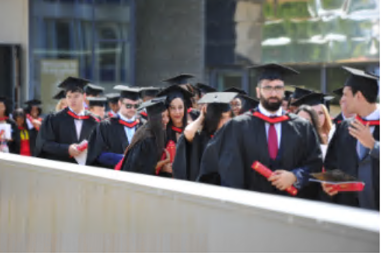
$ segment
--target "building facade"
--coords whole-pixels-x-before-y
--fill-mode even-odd
[[[233,86],[243,88],[254,96],[256,75],[247,66],[271,62],[286,64],[299,70],[302,74],[287,84],[298,85],[325,92],[329,92],[341,86],[346,78],[340,66],[345,65],[379,71],[379,0],[373,0],[32,0],[0,0],[0,43],[19,45],[21,49],[19,81],[1,83],[0,91],[14,97],[16,106],[28,98],[41,98],[47,111],[55,104],[51,97],[57,91],[56,84],[69,74],[86,78],[110,91],[114,85],[121,84],[141,86],[162,85],[160,80],[182,72],[195,74],[195,81],[203,81],[222,90]],[[8,90],[17,90],[10,94]]]

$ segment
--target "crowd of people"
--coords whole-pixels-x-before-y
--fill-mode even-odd
[[[0,98],[0,124],[10,125],[10,137],[0,131],[1,151],[109,169],[139,173],[281,195],[288,195],[292,187],[297,197],[370,209],[379,211],[379,129],[380,113],[377,101],[379,92],[378,83],[379,77],[364,70],[342,67],[348,76],[342,87],[333,93],[340,98],[341,113],[332,120],[329,114],[329,103],[333,96],[295,86],[294,91],[286,90],[285,82],[289,76],[300,74],[296,70],[277,64],[267,64],[253,67],[258,76],[256,90],[257,98],[252,98],[243,90],[232,88],[220,92],[203,83],[191,84],[192,74],[183,74],[164,80],[166,87],[131,87],[123,85],[114,86],[116,93],[104,94],[104,89],[84,79],[73,77],[66,78],[58,87],[56,112],[41,117],[41,102],[35,99],[26,102],[26,109],[18,108],[10,115],[6,98]],[[366,184],[361,191],[342,191],[329,182],[317,183],[310,179],[313,173],[327,172],[338,170]],[[266,177],[252,167],[257,161],[272,172]]]

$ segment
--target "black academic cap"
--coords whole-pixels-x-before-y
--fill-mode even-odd
[[[241,112],[245,112],[251,109],[255,108],[259,105],[260,101],[257,99],[251,97],[247,95],[238,95],[238,99],[239,97],[242,101],[243,100]]]
[[[89,83],[89,85],[88,83],[85,89],[85,93],[88,95],[94,96],[98,96],[103,93],[104,89],[103,87]]]
[[[343,91],[344,87],[342,87],[340,88],[332,91],[332,93],[333,93],[341,98],[343,94]]]
[[[218,91],[214,88],[208,85],[202,83],[198,83],[194,86],[199,90],[201,91],[199,92],[206,94],[211,92],[215,92]]]
[[[88,97],[89,104],[90,108],[92,106],[96,106],[105,107],[107,100],[107,98],[105,97]]]
[[[178,98],[180,98],[184,100],[184,102],[185,106],[189,106],[192,104],[191,99],[193,95],[192,93],[184,89],[179,86],[175,85],[174,85],[166,88],[158,93],[157,96],[158,97],[166,96],[167,98],[166,100],[168,105],[173,99]]]
[[[57,94],[53,96],[53,99],[59,100],[65,98],[66,97],[65,94],[65,90],[60,90]]]
[[[366,74],[377,78],[381,77],[379,75],[379,66],[368,66],[365,71]]]
[[[89,80],[84,79],[75,77],[68,77],[62,81],[58,86],[58,87],[63,89],[66,91],[64,92],[70,91],[74,92],[77,91],[82,92],[84,91],[84,87],[89,83]]]
[[[141,88],[141,92],[143,97],[147,96],[151,97],[155,97],[161,90],[161,88],[160,87],[156,87],[153,86],[149,87],[143,87]]]
[[[334,98],[332,97],[322,93],[310,93],[312,94],[308,94],[291,103],[291,105],[295,106],[308,105],[312,106],[320,104],[322,104],[326,105],[326,101],[332,100]]]
[[[244,90],[234,87],[230,87],[232,88],[229,88],[223,91],[224,92],[233,92],[241,94],[243,94],[247,95],[247,91],[246,93]]]
[[[284,93],[284,97],[283,100],[287,100],[288,101],[291,97],[293,93],[294,92],[286,90]]]
[[[135,87],[130,87],[123,85],[118,85],[114,87],[115,90],[119,90],[120,92],[120,96],[121,98],[125,98],[136,101],[140,99],[140,96],[141,88]]]
[[[344,86],[348,86],[350,87],[357,86],[357,84],[361,84],[362,89],[370,89],[373,91],[376,87],[378,90],[378,80],[380,79],[375,76],[365,73],[365,71],[348,67],[343,66],[342,68],[350,73],[350,75],[346,81]]]
[[[164,96],[165,97],[160,97],[154,98],[143,103],[142,103],[138,109],[138,111],[143,109],[146,108],[148,115],[151,116],[155,114],[158,114],[163,112],[167,109],[166,104],[166,97]]]
[[[118,103],[119,97],[120,99],[120,94],[118,93],[109,93],[105,95],[108,101],[109,102],[113,104],[114,104]]]
[[[238,94],[239,93],[231,92],[212,92],[204,95],[198,102],[198,104],[207,104],[214,103],[225,104],[229,104]]]
[[[30,106],[38,106],[42,104],[40,100],[36,99],[31,99],[33,100],[30,100],[23,103],[26,104]]]
[[[303,88],[296,86],[291,86],[295,88],[294,92],[292,94],[291,98],[296,99],[298,99],[306,95],[313,93],[313,91],[308,89]]]
[[[162,82],[165,82],[171,84],[169,85],[174,85],[189,84],[188,78],[189,79],[194,77],[194,75],[185,73],[183,73],[176,76],[166,79],[162,80]]]
[[[258,82],[265,79],[272,80],[280,79],[278,80],[284,80],[285,77],[293,75],[297,75],[300,73],[299,72],[289,67],[274,63],[269,63],[271,64],[267,64],[255,66],[251,66],[248,68],[258,71],[258,78],[257,80]]]

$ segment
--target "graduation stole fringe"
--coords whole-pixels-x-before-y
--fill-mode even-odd
[[[133,128],[138,124],[139,124],[140,121],[137,119],[133,122],[130,123],[122,120],[120,118],[119,121],[120,124],[125,126],[129,128]]]
[[[181,133],[183,133],[183,129],[182,128],[174,127],[176,126],[171,126],[171,129],[176,132]]]
[[[283,115],[278,117],[268,117],[257,111],[256,111],[251,114],[255,117],[259,118],[271,124],[274,124],[289,120],[291,118],[287,115]]]
[[[369,123],[369,126],[378,126],[380,125],[380,121],[379,119],[377,120],[365,120],[360,117],[357,115],[356,114],[356,119],[362,123],[363,125],[367,125],[365,124]]]

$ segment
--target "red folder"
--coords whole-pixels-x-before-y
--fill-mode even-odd
[[[166,149],[169,152],[170,156],[170,162],[173,163],[176,153],[176,143],[174,141],[170,140],[167,144]],[[161,162],[162,161],[166,159],[166,154],[164,151],[161,158]],[[162,168],[161,167],[156,170],[156,175],[158,175]]]
[[[259,162],[257,161],[255,161],[252,166],[253,169],[260,174],[266,178],[269,178],[273,173],[273,171],[272,171],[268,168]],[[298,191],[294,186],[289,186],[285,191],[291,195],[293,196],[297,195]]]
[[[361,191],[364,189],[365,183],[360,181],[356,178],[343,172],[343,171],[337,169],[335,170],[325,171],[321,173],[311,173],[312,178],[309,181],[321,183],[326,183],[329,187],[333,187],[335,191],[344,192],[352,192]]]

